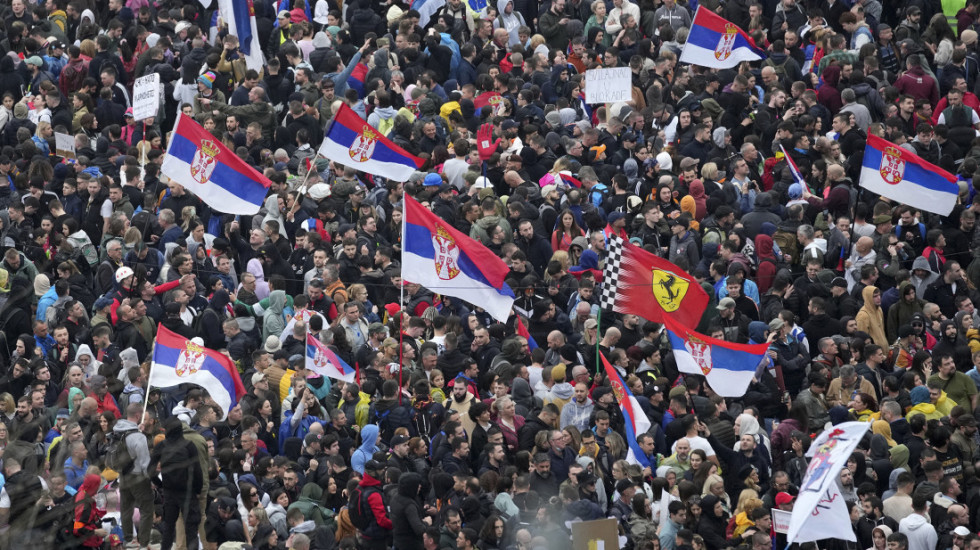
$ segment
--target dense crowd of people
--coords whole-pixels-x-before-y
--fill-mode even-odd
[[[980,158],[979,1],[779,0],[559,0],[289,1],[249,0],[257,41],[230,34],[216,3],[169,0],[12,0],[0,3],[0,246],[0,374],[1,548],[65,548],[470,550],[568,548],[573,522],[614,518],[623,548],[642,550],[770,550],[787,544],[772,514],[792,511],[815,435],[848,419],[871,427],[836,479],[854,531],[799,545],[802,550],[980,550],[980,471],[977,424],[980,373],[979,195],[973,185]],[[661,324],[599,308],[609,238],[624,238],[694,276],[710,300],[696,331],[733,343],[770,343],[752,382],[742,397],[721,398],[703,376],[680,373]],[[401,279],[402,222],[407,195],[506,261],[516,301],[506,323],[471,304]],[[160,172],[178,112],[190,117],[272,182],[258,215],[231,216],[193,194],[198,183],[172,180]],[[960,197],[948,216],[875,195],[860,186],[865,145],[871,133],[957,176]],[[149,386],[155,336],[162,327],[233,360],[246,392],[226,411],[200,386]],[[425,164],[406,182],[387,181],[318,154],[325,129],[342,104]],[[678,63],[697,9],[714,11],[749,34],[767,58],[722,70]],[[628,66],[632,77],[632,101],[589,105],[584,98],[586,70]],[[354,384],[326,378],[305,367],[309,333],[357,371]],[[602,358],[624,379],[652,427],[632,441]],[[155,73],[161,77],[158,116],[135,121],[133,81]],[[74,153],[55,140],[74,137]]]

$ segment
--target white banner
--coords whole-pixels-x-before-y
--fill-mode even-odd
[[[585,91],[586,103],[593,104],[602,103],[627,102],[632,100],[632,73],[629,67],[621,67],[619,68],[610,68],[587,70],[585,77],[586,84]]]
[[[56,145],[56,155],[68,159],[76,159],[74,136],[69,134],[59,133],[54,133]]]
[[[837,488],[836,481],[850,456],[870,426],[869,422],[845,422],[821,433],[811,445],[807,454],[811,457],[810,463],[796,500],[787,536],[787,543],[824,539],[828,533],[834,533],[836,538],[852,540],[853,535],[847,510]],[[818,538],[803,538],[818,531]],[[841,519],[848,529],[840,530]]]
[[[160,76],[157,72],[137,79],[134,83],[133,104],[133,113],[135,121],[140,121],[157,115],[160,99]]]

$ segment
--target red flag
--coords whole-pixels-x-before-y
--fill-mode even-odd
[[[604,276],[610,288],[603,290],[605,304],[618,313],[634,314],[654,322],[662,322],[665,315],[689,328],[696,328],[710,299],[695,278],[674,264],[622,239],[610,237],[608,246],[609,256],[604,271]]]
[[[498,106],[503,99],[501,95],[495,92],[485,92],[474,98],[474,107],[478,110],[488,105],[494,108]]]

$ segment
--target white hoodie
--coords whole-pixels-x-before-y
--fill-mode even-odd
[[[922,514],[914,513],[900,520],[899,527],[899,532],[906,535],[909,541],[908,550],[935,550],[938,540],[937,534],[935,529]]]

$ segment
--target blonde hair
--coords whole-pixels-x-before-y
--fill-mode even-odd
[[[701,175],[703,179],[715,180],[718,174],[718,168],[717,164],[712,162],[708,162],[702,167],[701,171]]]
[[[36,128],[35,136],[44,137],[42,132],[46,130],[51,128],[51,124],[46,121],[39,121]]]

